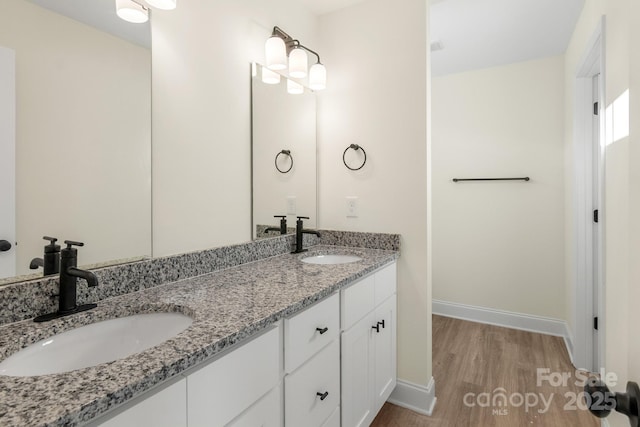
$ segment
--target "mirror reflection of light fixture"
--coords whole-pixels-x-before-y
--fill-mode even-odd
[[[287,92],[290,94],[300,94],[304,93],[304,87],[300,84],[290,79],[287,79]]]
[[[132,0],[116,0],[116,10],[117,16],[124,20],[128,22],[135,23],[144,23],[148,21],[149,17],[148,18],[149,13],[148,8],[137,2]]]
[[[267,84],[279,84],[281,79],[281,78],[280,74],[276,73],[277,72],[272,71],[265,67],[261,67],[262,73],[262,81]]]
[[[322,90],[326,88],[326,68],[321,63],[319,55],[314,51],[301,44],[299,41],[294,39],[280,28],[275,25],[271,36],[265,44],[266,67],[272,70],[283,70],[287,68],[287,61],[290,76],[296,78],[304,78],[309,74],[309,87],[313,90]],[[315,55],[317,59],[316,63],[308,70],[308,53]]]
[[[165,10],[172,10],[176,8],[176,6],[177,0],[145,0],[149,5],[155,8]]]

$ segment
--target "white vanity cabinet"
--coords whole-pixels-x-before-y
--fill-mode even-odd
[[[285,337],[285,376],[284,380],[285,396],[285,427],[319,427],[335,425],[335,414],[339,413],[340,395],[340,347],[339,338],[340,326],[339,322],[340,308],[339,294],[337,293],[284,321]]]
[[[181,374],[177,379],[133,400],[107,415],[92,422],[91,426],[116,427],[344,427],[368,426],[396,386],[396,264],[393,263],[361,279],[289,318],[284,319],[245,343]]]
[[[106,421],[98,424],[103,427],[144,427],[148,426],[161,427],[187,427],[186,379],[182,379],[167,387],[155,392],[150,392],[151,396],[144,396],[144,400],[138,402],[114,415]]]
[[[376,415],[395,387],[396,379],[396,264],[394,263],[342,290],[341,318],[342,370],[342,427],[357,427],[370,425]]]
[[[225,426],[248,410],[254,409],[246,418],[259,421],[255,425],[273,425],[272,420],[279,415],[271,412],[272,403],[280,411],[281,393],[275,393],[268,400],[270,404],[251,406],[280,385],[281,373],[281,350],[280,327],[278,326],[236,349],[187,375],[187,410],[189,427],[202,427]],[[237,425],[245,425],[245,421],[239,420]]]

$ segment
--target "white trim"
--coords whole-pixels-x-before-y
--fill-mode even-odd
[[[567,322],[562,320],[507,311],[475,306],[437,300],[433,300],[432,307],[433,314],[448,317],[476,322],[542,334],[562,337],[571,361],[575,367],[574,358],[574,350],[573,337]]]
[[[571,286],[574,311],[574,366],[596,371],[604,364],[603,354],[604,344],[604,327],[600,327],[598,335],[599,343],[593,343],[592,321],[597,312],[594,308],[594,294],[598,292],[598,313],[600,325],[604,325],[603,297],[604,251],[603,247],[605,218],[603,181],[604,177],[604,151],[601,147],[598,170],[599,188],[594,191],[592,179],[593,173],[593,147],[591,99],[593,89],[592,76],[599,70],[601,83],[599,88],[600,116],[600,137],[602,141],[605,129],[603,107],[606,101],[604,90],[606,80],[605,71],[605,42],[604,37],[605,21],[602,17],[586,46],[575,72],[573,156],[574,164],[573,189],[573,241],[571,241],[574,276]],[[593,247],[594,227],[591,212],[594,208],[596,191],[599,211],[598,245]],[[598,345],[600,366],[596,366],[593,356],[594,345]],[[597,253],[598,276],[594,278],[594,253]]]
[[[499,326],[549,335],[565,337],[568,329],[566,322],[561,320],[507,311],[475,306],[437,300],[433,300],[433,314]]]
[[[431,416],[436,403],[435,388],[435,382],[432,376],[426,387],[401,380],[397,380],[397,384],[390,397],[388,402],[424,415]]]

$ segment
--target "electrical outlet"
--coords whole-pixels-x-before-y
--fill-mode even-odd
[[[346,199],[347,217],[351,217],[353,218],[358,217],[358,197],[354,196],[347,196]]]
[[[296,197],[294,196],[289,196],[286,198],[287,206],[287,215],[296,215]]]

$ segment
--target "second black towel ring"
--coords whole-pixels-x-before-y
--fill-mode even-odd
[[[291,171],[292,167],[293,167],[294,161],[292,156],[290,150],[284,150],[283,148],[283,150],[279,152],[276,156],[274,161],[276,169],[281,173],[285,174]],[[281,170],[278,165],[278,158],[280,155],[284,155],[289,156],[291,162],[289,168],[286,170]]]
[[[346,167],[351,170],[354,171],[360,170],[366,163],[367,159],[366,151],[360,146],[357,144],[351,144],[344,150],[343,155],[343,162]],[[359,167],[355,168],[350,167],[347,163],[345,158],[346,154],[349,149],[352,149],[356,151],[361,149],[364,155],[364,160],[362,164]]]

